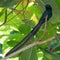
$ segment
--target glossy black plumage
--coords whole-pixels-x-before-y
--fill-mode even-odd
[[[42,16],[39,21],[39,22],[28,35],[20,42],[13,48],[5,55],[5,57],[14,52],[21,48],[25,43],[29,41],[31,37],[35,35],[40,28],[45,22],[46,16],[48,16],[47,20],[48,18],[47,22],[52,16],[52,7],[48,4],[46,4],[45,7],[46,9],[42,15]]]

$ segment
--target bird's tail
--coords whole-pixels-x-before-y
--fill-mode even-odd
[[[7,56],[12,53],[21,48],[25,43],[29,41],[31,37],[35,35],[40,28],[42,24],[39,22],[28,35],[20,42],[13,48],[4,56]]]

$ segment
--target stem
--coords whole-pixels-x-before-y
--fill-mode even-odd
[[[15,52],[11,54],[6,57],[5,57],[1,60],[4,60],[11,57],[16,55],[24,51],[37,45],[44,44],[51,41],[57,37],[54,36],[50,38],[49,38],[46,40],[40,41],[40,40],[28,45],[28,46],[25,47],[20,49]]]

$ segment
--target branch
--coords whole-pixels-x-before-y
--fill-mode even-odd
[[[11,21],[12,19],[18,15],[23,11],[24,11],[25,8],[26,9],[29,3],[29,0],[27,0],[27,4],[23,9],[19,11],[19,13],[18,13],[14,16],[10,18],[7,22]],[[17,7],[16,5],[15,9]],[[8,15],[10,15],[9,13]],[[14,10],[14,9],[13,8],[13,10]],[[11,10],[11,12],[12,12],[12,11]]]
[[[43,36],[46,36],[46,31],[47,33],[46,29],[47,25],[48,20],[47,22],[48,18],[48,14],[45,19],[45,26],[43,35],[40,37],[40,41],[41,40],[45,37]]]
[[[30,44],[27,46],[18,50],[15,52],[11,54],[6,57],[5,57],[1,60],[6,60],[6,59],[16,55],[24,51],[37,45],[44,44],[51,41],[56,38],[54,35],[53,37],[46,39],[48,40],[41,41],[37,41],[31,44]]]

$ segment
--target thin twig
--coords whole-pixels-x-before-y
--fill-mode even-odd
[[[45,26],[43,35],[40,37],[40,40],[42,40],[42,37],[43,39],[46,34],[46,30],[47,24],[48,14],[45,19]]]
[[[28,0],[27,5],[18,13],[14,16],[10,18],[7,22],[11,21],[12,19],[18,15],[23,11],[25,10],[23,9],[26,9],[29,3],[29,0]]]
[[[56,38],[54,35],[53,37],[46,39],[48,40],[41,41],[37,41],[31,44],[30,44],[27,46],[18,50],[15,52],[11,54],[6,57],[5,57],[1,60],[4,60],[16,55],[28,49],[40,44],[44,44],[51,41]]]
[[[16,8],[17,8],[18,4],[19,5],[22,0],[19,0],[21,1],[17,3],[16,7],[14,8],[13,8],[11,12],[6,16],[9,16],[14,10]]]

